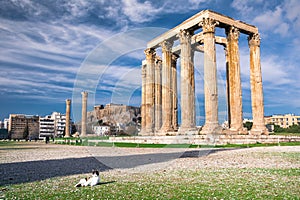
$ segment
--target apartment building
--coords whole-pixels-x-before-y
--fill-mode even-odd
[[[48,115],[44,117],[41,117],[39,122],[40,124],[40,131],[39,138],[42,139],[46,137],[54,137],[55,129],[55,119],[50,115]]]
[[[273,124],[278,125],[283,128],[288,128],[290,126],[295,125],[299,125],[300,123],[300,116],[298,115],[290,114],[287,114],[283,115],[278,115],[266,116],[265,119],[265,124]]]
[[[39,116],[28,115],[20,114],[10,114],[9,119],[8,132],[11,139],[37,139],[39,135]]]

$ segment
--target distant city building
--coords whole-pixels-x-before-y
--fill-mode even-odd
[[[300,117],[299,115],[297,116],[293,114],[287,114],[283,115],[278,115],[266,116],[265,119],[265,124],[273,124],[278,125],[283,128],[287,128],[293,125],[299,125],[300,123]]]
[[[111,131],[111,127],[108,125],[93,125],[92,128],[94,133],[99,136],[110,135]]]
[[[37,139],[39,136],[39,116],[26,115],[22,114],[10,114],[9,119],[9,121],[8,132],[11,139]]]
[[[66,116],[67,115],[63,114],[57,112],[53,112],[51,116],[52,119],[54,119],[54,136],[57,137],[62,137],[64,134],[66,123]]]
[[[51,118],[53,117],[50,115],[48,115],[44,117],[40,117],[39,123],[40,131],[39,138],[41,139],[47,137],[54,137],[55,131],[55,118]]]
[[[9,125],[9,119],[5,118],[3,121],[4,126],[3,127],[4,129],[8,129]]]

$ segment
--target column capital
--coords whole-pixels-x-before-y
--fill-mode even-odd
[[[145,49],[144,52],[146,56],[147,61],[148,59],[152,59],[150,60],[154,59],[156,54],[155,49],[149,48]]]
[[[163,52],[168,51],[170,52],[172,49],[173,43],[175,42],[171,41],[165,40],[161,43],[160,44],[161,48],[162,46],[162,50]]]
[[[160,56],[156,55],[155,60],[155,68],[157,69],[161,69],[162,65],[162,58]]]
[[[231,28],[226,29],[226,33],[228,41],[229,40],[233,40],[237,41],[239,38],[240,33],[239,29],[233,26],[229,27]]]
[[[182,44],[189,43],[190,45],[191,41],[192,34],[189,30],[183,29],[182,31],[182,28],[177,36],[179,37],[181,45]]]
[[[69,105],[71,104],[71,99],[66,99],[66,104]]]
[[[254,33],[256,34],[249,35],[248,40],[249,47],[252,46],[260,46],[260,38],[261,40],[259,33]]]
[[[214,33],[215,31],[215,25],[216,27],[219,23],[219,22],[212,18],[204,18],[200,21],[199,26],[201,26],[203,30],[203,34],[210,33]]]
[[[86,91],[85,91],[81,92],[81,93],[83,97],[87,97],[88,96],[88,92]]]
[[[155,63],[157,63],[162,62],[162,58],[158,55],[156,55],[155,58]]]
[[[180,56],[174,53],[172,53],[172,60],[176,61],[179,57]]]

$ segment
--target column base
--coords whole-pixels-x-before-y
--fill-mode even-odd
[[[231,135],[247,135],[248,133],[248,132],[247,128],[243,127],[241,128],[237,128],[239,129],[234,128],[230,128],[222,131],[224,134]]]
[[[199,132],[202,134],[221,134],[223,129],[218,123],[206,123],[203,127],[201,131]]]
[[[197,128],[195,127],[182,127],[180,126],[178,130],[178,133],[183,134],[190,132],[197,131]]]
[[[163,127],[157,132],[174,132],[174,129],[171,127]]]
[[[250,135],[269,135],[269,133],[266,127],[264,126],[254,126],[249,132]]]

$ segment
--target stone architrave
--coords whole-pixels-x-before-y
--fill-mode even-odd
[[[161,131],[168,132],[173,131],[172,122],[172,113],[173,115],[172,108],[172,90],[171,86],[172,86],[171,74],[172,54],[171,49],[172,51],[172,48],[173,42],[168,41],[164,41],[161,43],[162,51],[162,124]]]
[[[147,49],[143,52],[145,52],[147,65],[146,72],[146,104],[145,108],[146,114],[146,132],[149,133],[154,133],[155,117],[155,57],[156,55],[155,50],[150,48],[151,49]]]
[[[63,137],[70,137],[70,117],[71,105],[71,101],[72,100],[68,99],[66,101],[66,116],[65,131],[65,136]]]
[[[141,126],[141,134],[144,134],[146,129],[146,68],[147,66],[145,60],[142,65],[142,92],[141,96],[142,100],[141,105],[141,119],[142,117]]]
[[[227,73],[228,81],[228,90],[231,92],[228,92],[229,116],[230,116],[229,125],[230,131],[233,133],[240,133],[244,131],[243,124],[242,101],[242,92],[240,74],[240,64],[239,47],[238,43],[239,37],[239,30],[232,26],[226,30],[227,38],[227,47],[228,75]]]
[[[205,104],[205,124],[202,130],[202,133],[212,133],[219,132],[220,127],[218,121],[218,101],[217,78],[216,58],[215,41],[215,26],[219,23],[211,18],[203,18],[199,25],[201,26],[203,31],[204,51],[204,82]]]
[[[162,125],[162,59],[158,56],[156,56],[155,65],[155,131],[159,131]]]
[[[81,136],[86,136],[87,124],[87,104],[88,92],[85,91],[81,93],[82,95],[82,113],[81,128]]]
[[[171,68],[172,66],[171,72],[172,86],[172,103],[173,103],[172,107],[173,111],[172,116],[172,124],[174,131],[177,131],[178,129],[178,109],[177,86],[177,60],[179,57],[178,55],[173,53],[172,56],[172,61]]]
[[[253,34],[248,37],[248,41],[250,50],[250,74],[251,92],[252,108],[253,124],[252,128],[250,132],[252,134],[259,134],[257,135],[264,134],[268,134],[268,132],[265,126],[264,121],[264,109],[263,96],[262,77],[260,59],[260,38],[259,34]]]
[[[180,30],[179,36],[181,48],[181,121],[180,132],[183,132],[196,129],[195,128],[195,85],[194,74],[193,53],[191,47],[191,33],[187,30]]]

